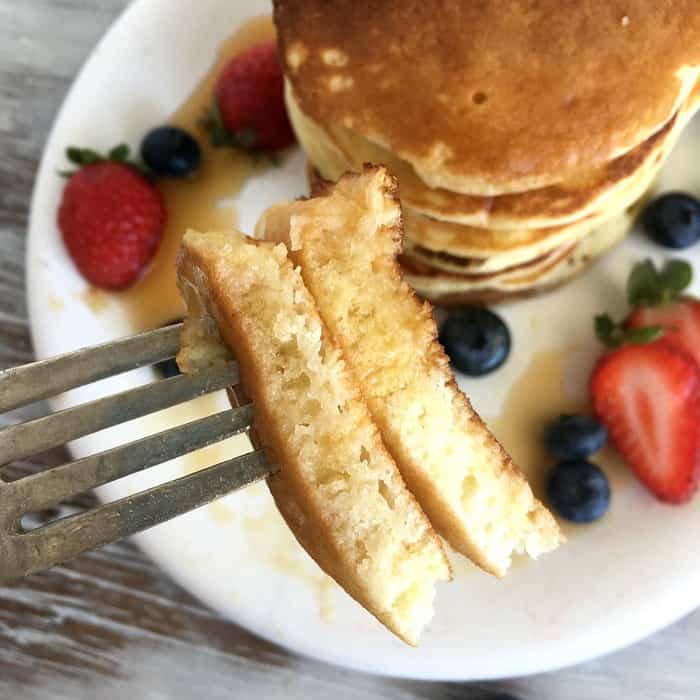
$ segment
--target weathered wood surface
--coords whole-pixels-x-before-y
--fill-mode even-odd
[[[225,621],[169,581],[147,558],[126,542],[83,557],[73,563],[0,590],[0,700],[72,700],[77,698],[155,700],[246,698],[428,699],[485,699],[504,689],[527,700],[612,700],[619,697],[640,700],[688,700],[700,698],[700,611],[631,649],[558,673],[499,683],[472,685],[409,682],[379,679],[336,669],[290,655]],[[25,305],[23,261],[28,208],[35,171],[48,129],[68,85],[95,42],[125,5],[125,0],[0,0],[0,368],[32,359]],[[25,472],[66,459],[58,449],[30,463],[15,465],[14,470]],[[65,505],[65,509],[86,508],[91,499],[82,498]],[[30,407],[20,416],[37,415],[43,407]]]

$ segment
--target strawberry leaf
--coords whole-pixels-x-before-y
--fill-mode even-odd
[[[200,127],[208,132],[211,145],[216,148],[235,146],[234,139],[224,126],[218,102],[214,98],[211,108],[205,112],[200,121]]]
[[[83,166],[102,161],[104,158],[97,152],[91,149],[83,149],[71,146],[66,149],[66,154],[69,161],[79,166]]]
[[[632,307],[654,305],[659,303],[661,295],[661,285],[658,273],[652,261],[648,259],[635,265],[630,273],[627,284],[627,292],[628,302]]]
[[[239,129],[232,133],[225,127],[218,102],[214,98],[211,108],[205,113],[200,121],[200,125],[209,135],[210,144],[216,148],[235,148],[256,155],[260,152],[256,148],[258,139],[256,130],[250,126]]]
[[[594,322],[594,327],[596,335],[600,342],[610,348],[618,348],[626,344],[646,344],[651,343],[663,337],[665,330],[662,326],[657,325],[641,327],[633,329],[626,329],[623,324],[618,324],[607,314],[603,314],[595,317]]]
[[[109,152],[107,156],[108,160],[119,162],[127,162],[129,155],[130,150],[128,144],[122,143],[112,148]]]
[[[130,149],[127,143],[121,143],[109,150],[106,156],[92,149],[88,148],[84,149],[73,146],[69,146],[66,150],[66,157],[73,164],[77,166],[77,170],[62,170],[57,173],[63,177],[69,177],[82,167],[96,163],[110,161],[125,164],[137,171],[145,177],[151,177],[152,173],[144,163],[137,159],[129,160]]]
[[[255,150],[257,139],[257,134],[254,128],[250,127],[246,127],[236,131],[233,137],[233,141],[238,148],[249,151]]]
[[[611,348],[618,347],[622,344],[620,337],[620,326],[614,322],[608,314],[603,314],[595,317],[594,322],[594,327],[595,333],[600,342]]]
[[[623,339],[623,343],[636,344],[646,344],[651,343],[663,337],[665,330],[662,326],[655,325],[631,329],[624,330],[622,335]]]
[[[659,272],[651,260],[645,260],[635,265],[629,275],[627,289],[628,301],[632,307],[664,305],[673,301],[688,287],[692,280],[692,268],[687,262],[680,260],[669,260]]]
[[[659,274],[659,278],[662,289],[663,302],[667,303],[673,300],[691,284],[693,277],[693,273],[691,265],[685,261],[681,260],[669,260]]]

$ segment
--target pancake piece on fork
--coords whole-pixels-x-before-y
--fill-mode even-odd
[[[437,331],[430,304],[420,302],[403,279],[396,259],[401,247],[402,229],[396,182],[383,167],[366,167],[361,175],[344,175],[335,186],[327,183],[310,199],[271,207],[260,220],[256,236],[286,243],[330,331],[340,346],[386,443],[408,485],[440,534],[454,547],[484,569],[500,577],[508,571],[513,554],[525,553],[535,557],[556,547],[563,538],[553,517],[533,495],[527,482],[456,385],[446,355],[436,339]]]
[[[178,282],[188,310],[178,362],[185,373],[219,361],[231,351],[239,362],[242,387],[254,404],[256,433],[269,462],[281,468],[268,482],[275,502],[301,545],[347,592],[405,642],[415,645],[422,629],[432,617],[436,581],[450,579],[450,568],[439,538],[404,483],[384,444],[341,353],[321,320],[314,301],[283,245],[257,242],[238,234],[188,232],[184,237],[178,261]]]

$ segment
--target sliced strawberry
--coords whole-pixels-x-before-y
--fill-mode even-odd
[[[627,345],[603,355],[589,380],[595,411],[607,427],[613,443],[643,483],[661,500],[672,503],[686,502],[696,490],[700,471],[700,369],[694,360],[673,348],[663,340],[646,345]]]
[[[652,326],[662,326],[665,330],[664,340],[691,356],[700,364],[700,301],[689,297],[680,297],[675,301],[666,305],[641,307],[633,311],[624,324],[626,329],[633,329]]]

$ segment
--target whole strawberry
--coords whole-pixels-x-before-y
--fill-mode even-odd
[[[590,381],[591,394],[596,412],[607,428],[613,443],[640,480],[661,500],[671,503],[684,503],[694,495],[700,478],[700,301],[682,294],[692,281],[692,267],[682,260],[670,260],[659,270],[648,259],[634,266],[627,282],[628,302],[634,309],[624,322],[616,323],[607,315],[598,316],[594,324],[600,340],[612,349],[602,356],[595,368]]]
[[[127,162],[128,148],[120,146],[111,151],[106,159],[93,151],[73,148],[68,149],[69,159],[80,167],[68,177],[58,214],[58,224],[66,247],[77,268],[86,280],[97,287],[109,290],[121,290],[135,282],[141,275],[154,255],[162,236],[165,220],[165,209],[160,193],[135,166]]]
[[[216,83],[214,94],[214,107],[205,121],[214,146],[231,146],[252,151],[276,151],[294,143],[294,137],[285,107],[283,93],[283,73],[279,62],[275,41],[257,45],[233,57],[224,67]]]

